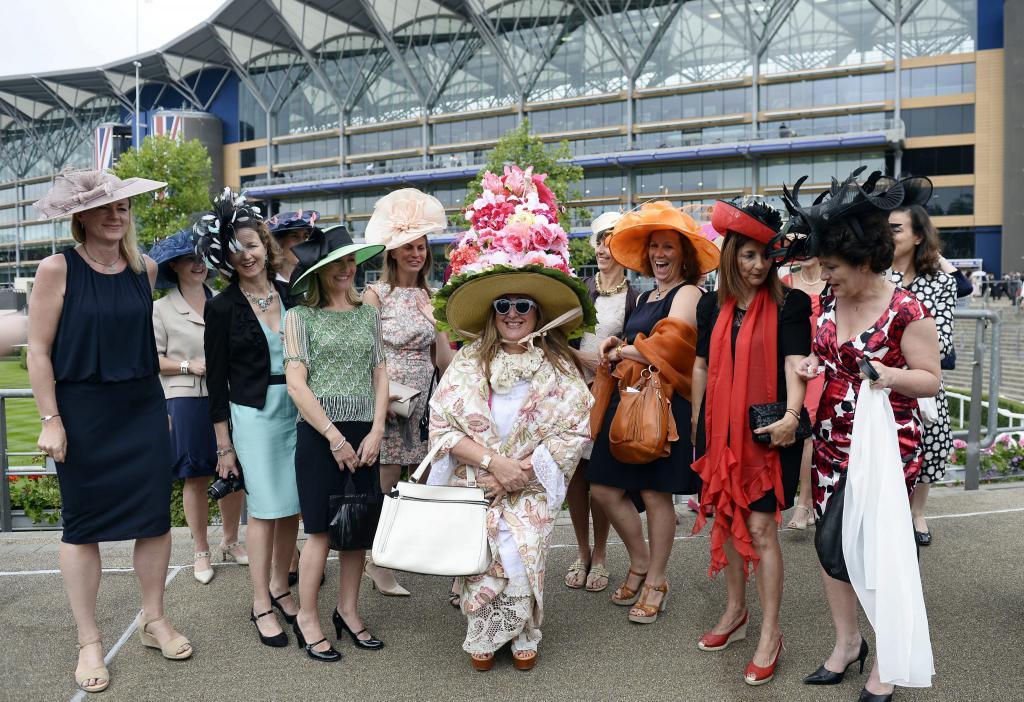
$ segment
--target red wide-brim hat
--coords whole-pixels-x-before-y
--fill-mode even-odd
[[[711,223],[714,229],[724,236],[730,231],[747,237],[766,245],[770,244],[778,236],[779,231],[731,203],[719,200],[713,205]]]

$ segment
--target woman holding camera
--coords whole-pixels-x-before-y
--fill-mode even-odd
[[[302,304],[290,310],[285,317],[286,373],[289,393],[299,409],[296,454],[296,477],[307,540],[299,565],[300,611],[293,627],[299,643],[314,660],[329,662],[340,660],[341,656],[322,633],[318,616],[317,597],[330,545],[327,529],[335,515],[330,508],[331,496],[362,494],[374,501],[380,494],[378,456],[383,435],[389,397],[379,315],[375,307],[363,304],[355,288],[356,267],[384,249],[378,245],[353,244],[344,225],[320,232],[292,249],[300,263],[291,293],[304,295]],[[341,550],[338,603],[331,616],[338,639],[347,632],[356,646],[365,650],[380,650],[384,644],[369,633],[358,613],[357,603],[366,549]],[[372,534],[376,528],[375,523],[359,527]]]
[[[216,435],[219,477],[240,476],[244,479],[250,518],[247,533],[253,600],[250,616],[262,645],[286,647],[288,639],[272,610],[276,607],[287,622],[293,621],[298,611],[288,585],[289,566],[295,546],[300,509],[295,479],[295,422],[297,413],[285,386],[282,333],[284,312],[287,305],[284,287],[274,281],[279,251],[257,209],[226,189],[214,202],[214,211],[206,214],[196,225],[197,250],[209,264],[231,280],[231,285],[205,305],[205,345],[211,417]]]
[[[152,323],[152,288],[157,272],[155,263],[139,253],[131,208],[131,197],[163,188],[165,183],[138,178],[123,180],[105,172],[67,170],[55,177],[52,189],[34,205],[45,220],[71,215],[71,232],[78,246],[46,258],[39,266],[33,291],[28,333],[28,372],[42,424],[37,447],[56,461],[64,527],[59,550],[60,568],[78,632],[77,686],[89,693],[105,691],[110,682],[95,612],[102,568],[99,543],[135,539],[133,565],[142,590],[142,614],[138,633],[143,645],[159,649],[165,658],[179,660],[192,656],[192,645],[171,626],[164,614],[165,581],[170,554],[171,448]]]
[[[700,637],[698,648],[716,652],[747,635],[746,581],[750,564],[757,568],[757,586],[763,614],[759,642],[744,673],[744,682],[755,687],[772,680],[783,645],[779,619],[783,584],[783,561],[777,533],[782,511],[791,507],[798,482],[804,440],[795,441],[806,386],[795,370],[810,351],[810,301],[805,292],[784,288],[768,248],[782,225],[780,213],[760,202],[741,207],[720,200],[713,205],[712,226],[724,236],[717,294],[707,295],[697,305],[697,340],[693,376],[693,424],[699,458],[692,466],[702,479],[701,505],[694,528],[695,534],[704,526],[709,507],[714,509],[709,575],[725,570],[727,607],[716,625]],[[783,403],[779,417],[762,428],[750,427],[749,408],[770,403]],[[765,435],[767,441],[759,443],[755,435]]]
[[[174,454],[173,478],[183,481],[183,508],[195,544],[193,577],[202,584],[208,584],[214,577],[207,537],[209,514],[207,489],[217,467],[216,440],[210,419],[203,340],[205,322],[203,316],[207,302],[214,295],[205,283],[211,271],[194,251],[193,231],[186,229],[155,243],[149,254],[158,265],[156,288],[169,290],[168,294],[154,303],[153,321],[162,382],[167,403],[167,413],[171,420],[171,437]],[[223,524],[223,539],[219,549],[225,561],[230,559],[244,565],[249,562],[244,545],[239,542],[238,533],[243,494],[239,491],[219,500]]]

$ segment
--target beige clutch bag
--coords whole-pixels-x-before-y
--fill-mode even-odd
[[[421,391],[390,380],[389,387],[389,395],[392,397],[398,396],[397,399],[392,400],[389,405],[389,410],[400,417],[407,418],[411,415],[412,409],[412,401]]]

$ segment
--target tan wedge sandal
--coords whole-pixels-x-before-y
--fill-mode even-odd
[[[629,575],[634,575],[641,579],[641,585],[643,584],[643,580],[646,576],[646,573],[638,573],[629,568],[626,580],[615,590],[611,597],[611,601],[615,604],[621,606],[632,606],[639,598],[639,587],[636,591],[628,587]]]
[[[660,613],[665,610],[669,593],[669,587],[667,581],[656,587],[645,582],[642,589],[642,596],[639,601],[630,611],[628,617],[629,621],[640,624],[650,624],[656,621]],[[662,593],[662,599],[658,605],[647,604],[647,600],[650,593],[656,591]]]
[[[109,684],[109,672],[105,664],[86,671],[79,675],[76,671],[75,678],[77,686],[86,693],[98,693],[106,690]],[[94,644],[100,644],[102,649],[101,640],[98,638],[84,643],[78,643],[79,650]],[[99,682],[90,685],[85,684],[90,680],[95,680]]]
[[[144,621],[138,631],[141,643],[146,647],[158,649],[167,660],[184,660],[190,658],[193,653],[193,649],[188,639],[181,635],[176,636],[165,644],[161,644],[156,637],[148,632],[148,626],[154,623],[166,619],[162,616],[154,620]],[[184,647],[188,648],[184,651],[180,650]]]

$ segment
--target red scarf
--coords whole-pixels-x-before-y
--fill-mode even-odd
[[[744,572],[748,574],[759,562],[746,522],[750,513],[749,504],[774,489],[777,500],[784,500],[781,473],[781,464],[777,450],[754,442],[749,424],[749,405],[777,401],[778,308],[766,287],[762,287],[753,298],[737,336],[735,353],[732,348],[732,328],[737,303],[732,299],[721,309],[711,337],[706,404],[706,454],[692,465],[702,479],[701,507],[692,533],[698,533],[706,522],[705,507],[709,505],[714,508],[709,575],[713,576],[728,564],[723,546],[729,538],[744,561]],[[779,502],[776,507],[776,522],[782,521]]]

